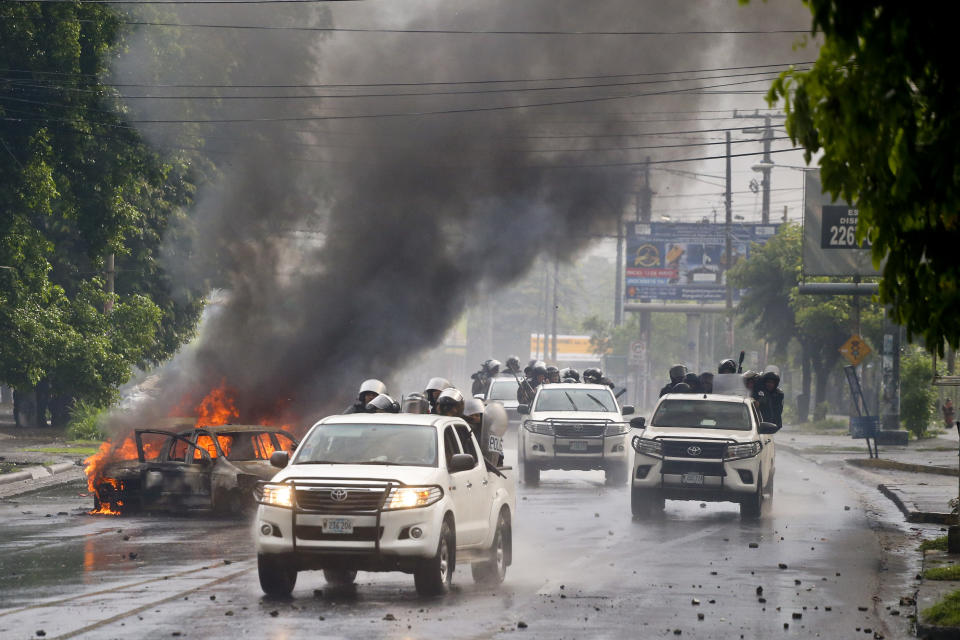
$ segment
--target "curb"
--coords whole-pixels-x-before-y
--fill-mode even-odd
[[[926,523],[941,524],[945,525],[952,524],[952,514],[946,513],[911,511],[902,500],[897,492],[893,490],[885,484],[881,484],[877,487],[880,492],[891,500],[903,514],[908,522],[915,523]]]
[[[853,459],[844,459],[845,463],[861,468],[873,470],[886,470],[901,471],[917,473],[926,473],[953,477],[957,477],[960,473],[957,469],[932,465],[928,465],[909,463],[904,463],[887,459]]]
[[[39,465],[31,467],[27,470],[4,474],[0,474],[0,485],[4,485],[29,480],[40,479],[69,471],[79,466],[72,462],[62,462],[49,465]]]
[[[957,583],[944,582],[941,587],[924,579],[919,586],[916,594],[915,603],[916,636],[924,640],[954,640],[960,636],[960,627],[953,626],[949,627],[926,624],[923,622],[922,611],[927,607],[931,606],[941,599],[945,593],[953,591],[952,585]],[[921,573],[928,568],[929,560],[927,553],[922,553]]]
[[[33,474],[28,471],[13,472],[15,473],[0,474],[0,485],[9,484],[20,481],[33,479]]]

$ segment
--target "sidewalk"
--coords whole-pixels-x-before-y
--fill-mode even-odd
[[[924,522],[936,524],[949,524],[953,518],[948,502],[958,496],[958,469],[958,437],[955,431],[933,438],[910,442],[907,446],[880,446],[878,459],[870,459],[864,441],[837,434],[826,435],[792,432],[788,424],[777,437],[777,446],[804,456],[856,467],[872,481],[876,482],[878,489],[895,503],[909,522]]]
[[[82,462],[90,454],[81,448],[75,453],[70,451],[71,447],[66,444],[61,429],[38,429],[22,430],[14,427],[8,406],[1,406],[0,411],[0,498],[5,498],[36,489],[84,478]]]

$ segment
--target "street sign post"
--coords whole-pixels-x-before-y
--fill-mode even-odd
[[[640,365],[644,360],[646,349],[646,344],[642,341],[634,341],[630,343],[629,358],[629,363],[632,365]]]
[[[839,348],[840,353],[849,361],[851,365],[858,366],[872,351],[865,342],[861,336],[854,334]]]

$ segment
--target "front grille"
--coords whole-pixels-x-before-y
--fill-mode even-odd
[[[298,525],[295,529],[295,534],[297,539],[315,541],[365,541],[372,542],[383,535],[383,527],[361,526],[354,527],[352,533],[348,534],[338,534],[324,533],[321,526],[316,526]]]
[[[327,513],[343,513],[372,512],[378,510],[381,506],[385,497],[386,488],[333,487],[319,487],[308,489],[296,489],[297,506],[300,510]],[[330,494],[344,490],[347,497],[343,500],[334,500]]]
[[[726,476],[723,464],[719,462],[708,462],[681,460],[664,460],[661,469],[661,473],[665,475],[681,475],[687,473],[700,473],[706,476]]]
[[[663,456],[668,457],[697,458],[704,459],[719,459],[723,458],[728,444],[724,442],[707,441],[669,440],[661,440],[663,449]],[[699,448],[699,453],[697,456],[689,450]]]
[[[557,437],[569,438],[590,437],[596,437],[603,436],[606,428],[605,424],[573,424],[553,423],[555,433]]]

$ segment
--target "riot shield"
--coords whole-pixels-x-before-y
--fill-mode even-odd
[[[424,396],[416,393],[404,397],[402,401],[401,413],[422,414],[426,414],[430,413],[429,404]]]
[[[483,416],[481,431],[480,444],[483,455],[493,466],[501,466],[503,459],[503,436],[508,427],[509,421],[507,412],[500,402],[491,402],[486,406]]]
[[[727,373],[723,374],[714,374],[712,393],[715,394],[747,397],[749,394],[743,382],[743,374],[733,373]]]

